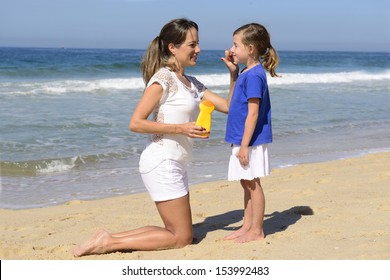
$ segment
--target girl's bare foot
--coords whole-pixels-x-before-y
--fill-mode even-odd
[[[102,254],[107,252],[107,250],[106,246],[107,242],[111,237],[109,233],[107,231],[103,230],[99,230],[95,232],[95,233],[90,239],[79,246],[74,250],[74,256],[76,257],[80,257],[85,255],[96,254]]]
[[[224,240],[232,240],[237,238],[245,234],[249,229],[243,226],[241,228],[234,232],[224,237]]]
[[[265,236],[263,232],[253,231],[247,231],[247,232],[235,239],[234,242],[239,243],[244,243],[253,241],[258,240],[262,240],[266,237]]]

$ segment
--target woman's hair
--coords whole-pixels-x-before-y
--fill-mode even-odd
[[[161,30],[159,35],[151,42],[143,58],[140,66],[145,84],[147,84],[151,78],[160,68],[165,67],[169,67],[173,70],[176,70],[176,65],[168,62],[169,57],[172,55],[167,47],[171,43],[178,47],[185,41],[188,30],[195,28],[198,32],[198,25],[194,22],[183,18],[172,20],[163,26]]]
[[[233,36],[241,32],[242,32],[242,43],[245,45],[253,45],[255,48],[262,64],[265,69],[270,73],[272,77],[278,76],[275,71],[279,61],[278,55],[275,49],[272,47],[269,34],[265,27],[257,23],[251,23],[242,26],[235,31],[234,30]]]

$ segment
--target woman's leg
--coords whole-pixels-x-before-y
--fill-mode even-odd
[[[111,234],[112,237],[121,237],[133,235],[145,232],[152,230],[156,230],[161,229],[161,227],[155,226],[145,226],[143,227],[127,231],[116,233]]]
[[[242,235],[235,239],[235,242],[242,243],[251,241],[256,240],[264,239],[265,235],[264,236],[263,226],[265,207],[265,198],[263,190],[261,186],[259,177],[251,181],[247,181],[248,190],[250,194],[251,209],[249,229]]]
[[[165,228],[153,226],[146,227],[131,231],[111,235],[107,231],[101,230],[95,233],[92,238],[75,249],[74,256],[80,256],[92,254],[102,254],[115,251],[138,250],[154,250],[184,247],[192,242],[192,220],[189,199],[189,194],[180,198],[162,202],[156,202],[156,206],[165,225]]]

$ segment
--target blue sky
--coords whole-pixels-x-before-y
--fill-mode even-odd
[[[236,0],[200,0],[194,1],[173,0],[0,0],[0,46],[41,47],[121,48],[144,49],[159,32],[162,26],[172,18],[185,17],[197,22],[200,28],[200,46],[204,49],[225,49],[231,46],[232,32],[238,27],[249,22],[258,22],[266,26],[271,34],[273,45],[280,50],[382,51],[390,51],[390,8],[389,0]]]

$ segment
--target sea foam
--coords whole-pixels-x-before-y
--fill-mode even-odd
[[[109,93],[113,91],[130,90],[138,90],[142,91],[145,87],[144,83],[141,77],[132,77],[127,79],[121,78],[91,80],[67,80],[31,82],[8,82],[0,83],[0,94],[38,94],[59,95],[63,94],[84,92],[89,93]],[[352,83],[360,81],[374,82],[375,81],[390,81],[390,71],[385,71],[374,73],[359,71],[353,71],[351,72],[323,73],[278,73],[282,78],[272,78],[268,77],[268,82],[271,88],[274,85],[281,86],[299,84],[325,84]],[[227,87],[229,83],[229,74],[200,74],[195,77],[208,87]]]

